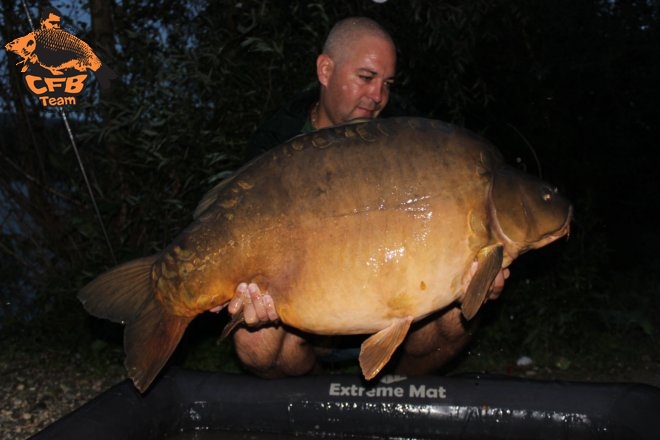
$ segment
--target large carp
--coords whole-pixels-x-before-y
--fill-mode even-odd
[[[79,297],[88,313],[125,324],[124,343],[128,373],[137,388],[144,392],[167,361],[190,321],[198,314],[227,304],[240,282],[256,280],[271,293],[281,322],[304,331],[319,334],[372,334],[361,346],[360,363],[364,376],[369,380],[379,372],[405,337],[412,322],[458,301],[467,320],[478,311],[496,274],[524,252],[541,247],[567,234],[573,208],[550,186],[505,164],[499,152],[490,144],[467,131],[439,121],[415,118],[395,118],[348,124],[300,136],[265,153],[205,194],[194,214],[194,220],[162,253],[126,263],[96,278],[81,290]]]

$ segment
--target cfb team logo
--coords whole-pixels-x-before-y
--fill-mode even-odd
[[[116,73],[101,61],[87,44],[70,33],[60,28],[61,14],[57,8],[47,7],[42,12],[39,29],[18,38],[5,45],[5,49],[23,58],[16,65],[24,64],[21,69],[26,87],[38,98],[42,105],[56,107],[76,104],[76,96],[83,92],[89,75],[88,71],[91,70],[102,88],[106,89],[110,87],[110,81],[117,78]]]

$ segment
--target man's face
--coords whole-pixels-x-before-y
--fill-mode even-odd
[[[322,86],[319,120],[316,128],[343,123],[356,118],[376,118],[388,102],[391,84],[393,83],[396,67],[396,55],[394,47],[386,40],[375,36],[365,35],[360,38],[343,53],[334,59],[324,54],[320,55],[317,61],[317,73]]]
[[[60,28],[60,22],[61,18],[57,15],[50,13],[48,19],[44,20],[41,21],[41,27],[44,29]]]

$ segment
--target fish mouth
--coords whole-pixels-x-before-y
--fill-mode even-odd
[[[562,226],[556,230],[543,236],[537,240],[526,242],[521,242],[517,243],[507,236],[498,224],[498,234],[503,241],[505,256],[505,267],[522,254],[530,250],[533,250],[541,248],[565,236],[570,236],[570,224],[572,220],[573,212],[573,208],[570,204],[566,218],[566,219]]]
[[[568,238],[570,237],[570,226],[573,216],[573,206],[569,205],[568,215],[564,224],[556,233],[551,235],[554,239],[553,241],[565,236]]]
[[[539,240],[533,243],[530,249],[537,249],[553,242],[565,236],[569,239],[570,233],[570,225],[572,220],[573,214],[573,209],[572,205],[569,205],[568,213],[565,221],[563,225],[556,231],[547,235]]]

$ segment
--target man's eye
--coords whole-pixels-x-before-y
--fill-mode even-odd
[[[373,76],[363,75],[359,75],[359,78],[364,81],[367,82],[371,81],[374,77]]]

